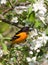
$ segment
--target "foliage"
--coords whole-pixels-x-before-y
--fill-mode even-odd
[[[9,20],[9,22],[2,21],[1,16],[0,19],[0,64],[3,65],[31,65],[28,63],[34,63],[39,62],[39,64],[42,60],[43,59],[48,59],[48,14],[47,16],[48,10],[48,5],[47,0],[41,0],[43,1],[37,0],[26,0],[28,1],[24,0],[5,0],[3,3],[3,0],[1,0],[0,3],[0,14],[4,17],[3,20],[5,17],[5,20]],[[12,45],[10,40],[18,30],[20,30],[21,27],[25,26],[23,27],[28,26],[32,29],[31,33],[29,30],[29,34],[27,40],[26,38],[26,42],[20,44],[16,44]]]

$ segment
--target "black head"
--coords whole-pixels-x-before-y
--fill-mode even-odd
[[[20,30],[23,32],[28,32],[29,31],[29,27],[24,27]]]
[[[32,30],[31,28],[26,26],[27,27],[20,28],[22,29],[15,34],[17,34],[21,32],[27,32],[27,33]]]

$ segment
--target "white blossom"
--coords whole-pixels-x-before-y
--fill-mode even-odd
[[[47,37],[44,31],[43,33],[39,33],[43,36],[38,37],[38,38],[33,40],[32,42],[34,43],[34,50],[35,50],[41,47],[47,43],[48,37],[48,35]],[[31,48],[32,50],[32,47]]]
[[[35,31],[31,31],[30,36],[31,34],[31,39],[33,36],[37,36],[38,34],[36,29],[33,30]]]
[[[14,58],[11,58],[11,60],[12,62]]]
[[[45,32],[44,34],[43,32],[41,37],[38,37],[38,40],[42,41],[42,43],[46,44],[47,40],[48,40],[48,36],[46,36]]]
[[[30,62],[29,65],[35,65],[35,63],[34,62]]]
[[[32,57],[32,61],[36,62],[36,56],[34,57]]]
[[[34,50],[35,50],[41,47],[42,45],[43,47],[42,41],[37,39],[35,39],[33,40],[34,46]]]
[[[10,21],[16,23],[18,22],[18,18],[16,17],[12,17],[14,18]]]
[[[35,1],[37,2],[33,4],[33,9],[36,13],[36,17],[38,17],[46,26],[45,19],[45,14],[47,10],[44,3],[44,0],[37,0],[39,1]],[[37,11],[38,11],[38,12],[37,13]]]
[[[17,6],[19,7],[15,7],[15,9],[14,9],[17,14],[22,14],[23,11],[27,11],[28,7],[29,6]]]
[[[41,15],[44,16],[45,12],[44,13],[41,9],[38,13],[41,17]]]
[[[44,56],[47,58],[48,58],[48,53]]]
[[[4,50],[0,49],[0,59],[3,55],[3,51]]]
[[[33,60],[29,57],[26,58],[28,62],[31,62]]]
[[[34,47],[30,46],[30,50],[33,50],[33,48]]]
[[[40,20],[46,25],[45,21],[45,17],[43,17],[39,16]]]
[[[29,54],[33,54],[33,52],[31,51],[29,51]]]
[[[37,2],[33,4],[33,8],[36,13],[39,9],[40,10],[46,12],[46,8],[44,6],[44,0],[38,0],[40,1],[35,1]]]
[[[41,42],[40,41],[36,41],[34,49],[35,50],[41,47],[42,46],[43,46]]]
[[[23,12],[23,10],[16,10],[17,15],[18,14],[22,14]]]
[[[6,0],[1,0],[1,4],[6,4]]]
[[[40,52],[39,48],[38,50],[37,48],[37,52]]]

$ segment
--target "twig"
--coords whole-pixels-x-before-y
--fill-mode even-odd
[[[12,8],[14,8],[14,7],[11,0],[8,0]]]
[[[32,3],[28,2],[25,2],[27,3],[20,3],[19,6],[26,6]]]
[[[9,11],[14,9],[16,4],[13,5],[10,0],[8,0],[11,6],[11,7],[5,10],[2,14],[3,15],[4,15]]]
[[[2,21],[11,25],[13,25],[19,28],[20,28],[22,27],[18,26],[18,23],[13,23],[6,19],[2,19]]]
[[[12,4],[10,1],[9,1],[11,6],[13,7],[11,7],[9,8],[2,13],[3,15],[7,13],[8,11],[13,10],[16,6],[25,6],[31,4],[30,2],[22,3],[21,3],[17,5],[15,2],[13,6]]]
[[[7,24],[13,25],[19,28],[20,28],[22,27],[18,26],[18,23],[16,23],[12,22],[14,23],[10,22],[10,20],[5,19],[0,13],[0,20],[2,20],[2,22],[9,23]]]
[[[6,13],[14,8],[11,7],[9,8],[2,13],[2,15],[6,14]]]

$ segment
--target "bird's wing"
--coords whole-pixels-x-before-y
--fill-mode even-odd
[[[13,39],[9,40],[11,41],[19,38],[20,36],[13,35],[15,36],[11,38]]]
[[[13,38],[9,41],[11,41],[19,38],[21,36],[17,36],[18,34],[22,32],[23,28],[17,32],[14,36],[15,37],[11,37]]]

